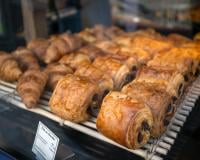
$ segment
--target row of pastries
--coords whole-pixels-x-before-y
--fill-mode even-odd
[[[165,130],[177,108],[182,98],[187,87],[195,78],[198,74],[199,70],[200,52],[200,35],[196,34],[193,40],[178,34],[171,34],[164,36],[152,29],[148,29],[131,32],[125,32],[115,26],[107,27],[98,25],[92,28],[88,28],[78,33],[74,34],[64,33],[65,34],[54,35],[47,39],[38,38],[29,42],[26,47],[19,47],[9,55],[4,52],[0,52],[0,78],[5,81],[11,82],[18,81],[16,88],[24,104],[29,108],[36,107],[40,97],[45,89],[49,90],[53,92],[49,101],[49,105],[53,113],[64,119],[79,123],[87,120],[92,115],[97,117],[97,129],[104,135],[117,142],[129,148],[136,149],[147,143],[150,137],[159,137]]]

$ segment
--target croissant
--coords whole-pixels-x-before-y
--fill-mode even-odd
[[[67,44],[69,45],[70,49],[69,53],[70,52],[74,51],[80,48],[84,45],[84,41],[76,35],[75,34],[71,35],[73,34],[64,33],[59,35],[61,39],[63,39],[66,43]]]
[[[119,51],[120,50],[119,45],[113,42],[108,40],[103,40],[105,41],[99,41],[95,43],[95,46],[101,49],[107,53],[113,54],[117,54]]]
[[[125,33],[123,30],[118,27],[114,26],[106,27],[102,25],[98,24],[99,25],[96,25],[92,28],[90,30],[95,36],[98,42],[98,40],[111,40],[115,37]]]
[[[73,72],[73,70],[69,67],[63,64],[56,63],[52,63],[46,66],[48,67],[45,68],[45,72],[46,72],[48,76],[47,87],[51,89],[52,90],[54,90],[59,80],[63,77],[68,74],[72,74]]]
[[[39,38],[37,39],[32,40],[27,44],[27,48],[33,51],[37,58],[42,62],[44,62],[46,55],[46,51],[50,44],[50,41],[45,39]]]
[[[87,28],[77,34],[80,37],[86,41],[90,43],[93,42],[101,40],[110,40],[119,35],[124,34],[124,31],[117,27],[116,26],[106,27],[102,25],[96,25],[92,28]]]
[[[112,40],[113,39],[118,36],[125,34],[125,32],[121,29],[119,27],[113,26],[109,26],[111,27],[107,27],[104,32],[105,32],[105,34],[108,38]]]
[[[143,103],[135,99],[130,97],[125,94],[119,92],[113,91],[108,94],[104,99],[101,107],[100,112],[98,115],[96,124],[97,128],[102,134],[111,139],[122,145],[132,149],[136,149],[146,144],[149,139],[152,126],[153,122],[152,115],[150,109]]]
[[[10,82],[17,81],[22,74],[22,72],[17,61],[15,60],[13,56],[5,52],[0,52],[0,79],[2,79],[2,80]]]
[[[89,55],[90,60],[93,61],[94,61],[95,58],[105,56],[108,54],[102,50],[94,45],[90,44],[89,44],[85,46],[84,46],[78,50],[80,52],[87,55],[88,57]]]
[[[105,33],[106,28],[102,25],[98,25],[100,24],[96,25],[92,28],[89,28],[87,32],[88,32],[96,38],[93,40],[97,41],[102,40],[107,40],[108,38]]]
[[[106,74],[110,76],[111,76],[112,80],[113,78],[114,83],[114,87],[117,91],[118,90],[125,84],[131,81],[134,77],[131,72],[129,68],[125,65],[120,62],[119,60],[108,57],[99,57],[95,59],[95,60],[92,64],[101,70]]]
[[[52,112],[64,119],[76,122],[81,122],[87,120],[89,117],[87,110],[89,107],[91,103],[95,103],[96,99],[96,96],[99,91],[98,86],[92,82],[90,81],[85,77],[77,76],[69,74],[64,77],[60,79],[50,99],[49,104]]]
[[[42,39],[37,39],[33,40],[28,44],[28,48],[34,51],[38,58],[43,62],[47,64],[57,61],[64,55],[77,49],[81,47],[82,43],[82,40],[76,36],[65,33],[64,34],[53,36],[48,40]]]
[[[32,51],[26,48],[20,47],[12,53],[13,55],[19,63],[21,68],[22,68],[23,71],[30,69],[38,69],[40,68],[37,58],[33,55]]]
[[[94,27],[90,29],[91,31],[95,36],[97,40],[97,41],[102,40],[108,40],[109,39],[106,34],[105,32],[106,28],[105,26],[98,24],[94,26]]]
[[[82,65],[81,64],[86,62],[87,63],[91,63],[90,58],[86,55],[82,53],[77,51],[78,52],[72,53],[71,53],[62,57],[59,61],[59,63],[64,64],[69,66],[73,69],[76,70],[78,66]]]
[[[46,84],[47,78],[47,76],[45,72],[41,72],[40,70],[27,70],[20,78],[18,83],[17,86],[17,91],[23,102],[27,108],[32,108],[36,107],[36,106],[43,91]]]
[[[167,86],[166,87],[166,91],[171,95],[175,97],[179,97],[182,95],[184,88],[184,77],[175,70],[163,67],[143,67],[138,70],[137,75],[134,81],[137,82],[155,83],[163,85]]]
[[[40,60],[41,61],[47,64],[59,60],[62,56],[70,51],[69,45],[62,39],[58,37],[54,37],[49,40],[41,39],[37,39],[33,40],[28,44],[28,48],[32,50]]]
[[[153,137],[157,137],[159,136],[165,131],[166,127],[169,123],[172,116],[176,109],[176,107],[174,104],[172,97],[165,91],[165,87],[159,84],[146,83],[142,83],[134,82],[134,81],[130,83],[123,87],[122,92],[130,96],[131,97],[135,98],[144,103],[150,108],[153,116],[153,127],[151,132],[151,136]]]
[[[97,41],[97,38],[96,37],[89,28],[87,28],[82,31],[76,34],[78,37],[89,43],[91,43]]]

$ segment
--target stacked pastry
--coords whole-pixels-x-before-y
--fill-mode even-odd
[[[16,88],[18,93],[26,107],[31,108],[36,107],[37,104],[46,84],[47,79],[47,75],[42,71],[41,70],[37,59],[33,54],[31,50],[27,48],[23,48],[21,47],[14,51],[12,54],[16,59],[19,62],[20,66],[24,72],[20,78],[18,79],[17,88]]]
[[[151,136],[155,138],[161,135],[165,130],[171,119],[182,96],[186,86],[195,76],[199,69],[200,53],[195,44],[197,42],[193,42],[184,38],[175,36],[178,40],[173,39],[173,44],[172,41],[172,35],[170,39],[166,38],[167,43],[172,46],[167,49],[168,45],[163,45],[163,38],[160,42],[159,50],[152,48],[153,40],[150,45],[150,47],[146,44],[145,50],[148,50],[153,56],[152,60],[147,62],[146,66],[139,68],[135,79],[131,82],[122,88],[121,92],[110,92],[104,99],[99,113],[97,119],[97,129],[106,136],[119,143],[129,148],[137,148],[145,142],[141,140],[146,140],[147,134],[146,130],[141,128],[131,135],[136,137],[132,141],[135,145],[130,145],[127,140],[130,133],[129,130],[130,124],[134,123],[143,126],[144,121],[147,122],[147,120],[139,121],[133,113],[138,113],[134,111],[136,110],[139,112],[135,106],[130,107],[130,104],[128,100],[122,103],[125,97],[134,100],[136,100],[149,108],[151,112],[153,121],[147,125]],[[127,43],[125,43],[126,37],[124,41],[121,41],[121,36],[117,41],[126,45],[131,45],[144,46],[142,44],[138,44],[137,38],[141,39],[141,36],[135,35],[128,37]],[[147,35],[146,34],[142,39],[146,41],[146,38],[153,38]],[[134,120],[128,118],[130,114]],[[135,130],[134,126],[132,126],[132,130]],[[159,41],[156,37],[154,40]],[[144,134],[140,134],[142,130]],[[143,44],[144,41],[140,40]],[[146,119],[150,119],[150,115],[149,117]]]
[[[79,48],[83,45],[83,41],[75,35],[65,33],[63,34],[53,36],[48,39],[35,39],[29,42],[30,43],[26,46],[31,50],[32,50],[39,60],[47,64],[58,61],[62,56],[75,50]]]
[[[79,80],[85,77],[88,81],[94,83],[98,88],[98,92],[95,92],[93,96],[86,105],[80,104],[81,102],[77,101],[73,103],[74,108],[77,107],[84,107],[86,108],[83,113],[83,117],[87,117],[85,115],[88,111],[93,114],[97,115],[104,96],[112,90],[120,90],[126,84],[135,78],[136,72],[137,70],[148,63],[153,57],[157,55],[161,52],[169,50],[174,47],[172,42],[167,39],[151,29],[143,30],[131,33],[130,36],[124,33],[120,33],[119,36],[114,36],[111,38],[105,38],[106,36],[102,33],[104,37],[95,35],[94,30],[101,28],[99,26],[93,29],[87,29],[77,35],[82,38],[89,43],[80,49],[69,54],[64,55],[59,61],[59,63],[70,66],[74,71],[74,75],[78,77],[77,79],[78,83],[73,84],[76,89],[76,84],[83,82]],[[65,110],[71,114],[71,110],[67,108],[68,101],[63,94],[71,92],[67,89],[63,89],[63,85],[58,85],[55,89],[50,101],[50,105],[53,112],[65,119],[74,121],[78,121],[65,114],[65,116],[61,115],[62,111],[58,112],[59,109],[63,111],[62,107],[66,106]],[[90,39],[89,35],[82,36],[84,32],[90,32],[92,35],[94,40],[87,40]],[[68,75],[62,79],[63,83],[65,78],[68,85],[67,79],[71,76]],[[169,91],[171,86],[166,83]],[[71,99],[77,95],[71,94]],[[81,96],[86,100],[88,96]],[[79,95],[79,91],[77,88],[76,94]],[[64,90],[61,92],[55,92],[58,90]],[[78,87],[82,87],[85,85],[78,85]],[[128,43],[122,43],[123,41]],[[74,116],[76,117],[75,113],[74,111]],[[85,121],[85,118],[81,119]],[[114,41],[109,41],[111,39]]]
[[[59,81],[55,89],[50,101],[50,106],[52,111],[56,114],[65,119],[74,121],[78,122],[81,121],[86,120],[86,113],[91,112],[93,115],[97,115],[104,96],[112,90],[120,90],[126,84],[135,78],[136,73],[137,69],[148,62],[152,58],[152,53],[148,50],[144,49],[147,44],[143,46],[134,46],[118,44],[107,40],[109,39],[103,40],[98,36],[92,35],[96,38],[92,43],[88,44],[77,51],[64,55],[59,61],[59,63],[70,66],[74,71],[74,76],[77,77],[73,79],[78,83],[72,83],[70,87],[63,88],[65,81],[68,87],[68,80],[72,76],[70,75],[65,76],[61,80],[63,85],[59,85]],[[89,89],[81,98],[87,101],[87,105],[81,101],[75,101],[73,102],[69,100],[74,99],[77,95],[81,95],[85,85],[84,84],[80,85],[80,83],[85,83],[86,79],[90,85],[95,84],[98,89],[93,92],[92,97],[88,101],[88,96],[86,96],[90,93]],[[84,118],[76,119],[71,117],[71,109],[68,108],[69,102],[74,108],[78,107],[77,110],[81,111]],[[76,112],[73,112],[74,117],[80,117],[80,113]],[[156,46],[157,42],[155,45],[155,49],[159,47],[158,52],[162,50],[163,46]],[[77,88],[76,93],[71,91],[71,87]],[[82,107],[85,108],[84,112],[78,109]],[[62,114],[63,109],[69,114]],[[64,95],[70,94],[70,99]],[[149,31],[143,30],[141,33]],[[163,50],[166,50],[165,44]],[[151,39],[148,40],[151,42]],[[85,78],[83,81],[83,77]]]
[[[18,80],[17,90],[25,105],[29,108],[36,107],[40,97],[45,87],[53,92],[49,102],[50,107],[52,112],[64,119],[78,123],[87,120],[91,114],[97,116],[97,129],[106,136],[119,143],[129,148],[136,148],[140,147],[146,143],[150,136],[157,137],[161,135],[170,121],[183,94],[185,89],[199,72],[200,51],[199,42],[199,34],[192,40],[177,34],[171,34],[165,37],[152,29],[141,30],[127,33],[116,27],[105,27],[98,25],[93,28],[88,28],[77,34],[70,34],[66,33],[52,36],[48,39],[36,39],[29,42],[26,48],[19,48],[10,55],[0,52],[0,78],[7,81],[14,81]],[[44,65],[41,68],[40,64]]]
[[[83,40],[79,38],[75,35],[65,33],[63,34],[51,36],[49,39],[35,39],[28,43],[27,48],[23,47],[20,47],[11,54],[7,54],[3,53],[1,55],[0,70],[0,79],[7,81],[18,81],[17,86],[17,90],[20,96],[26,107],[31,108],[36,107],[40,97],[43,92],[46,85],[48,89],[53,90],[55,87],[59,79],[65,76],[66,74],[73,73],[73,70],[68,66],[62,64],[56,63],[62,56],[68,53],[80,48],[83,44]],[[43,70],[39,64],[39,62],[47,64],[50,64]]]

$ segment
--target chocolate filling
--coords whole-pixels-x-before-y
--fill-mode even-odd
[[[199,69],[197,69],[195,73],[195,77],[197,77],[200,73]]]
[[[103,98],[109,93],[109,90],[105,90],[103,93],[102,99]]]
[[[177,97],[173,96],[172,98],[172,102],[175,103],[177,101]]]
[[[143,132],[142,134],[143,131],[148,132],[150,132],[150,127],[148,123],[146,122],[148,121],[143,121],[140,128],[138,135],[137,139],[138,137],[138,143],[141,143],[142,142],[144,137],[143,136]]]
[[[164,124],[164,126],[166,126],[170,123],[169,119],[165,118],[163,122]]]
[[[94,94],[94,97],[93,95],[91,103],[87,110],[88,113],[96,117],[97,116],[99,111],[99,107],[98,102],[99,98],[98,94]]]
[[[183,85],[182,83],[179,87],[178,92],[179,97],[182,93],[183,91]]]
[[[134,75],[132,74],[128,74],[125,79],[125,82],[130,82],[134,77]]]
[[[145,121],[143,121],[142,124],[142,129],[145,131],[150,131],[150,127],[148,123]]]
[[[189,79],[188,75],[184,75],[184,80],[187,82]]]
[[[171,104],[169,105],[168,106],[166,110],[166,113],[171,113],[173,110],[173,108]]]
[[[140,131],[138,134],[138,143],[141,143],[143,139],[142,133]]]
[[[130,69],[133,71],[137,71],[137,67],[135,66],[134,66]]]
[[[164,126],[167,126],[170,122],[171,117],[175,111],[176,109],[177,108],[173,105],[172,104],[168,105],[168,107],[166,109],[165,116],[163,122]]]
[[[94,94],[94,96],[92,98],[92,102],[97,102],[98,100],[98,94]]]
[[[128,74],[125,78],[124,82],[123,82],[121,87],[132,81],[135,77],[137,75],[135,73],[132,73]]]

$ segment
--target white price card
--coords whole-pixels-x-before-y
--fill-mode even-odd
[[[32,152],[37,156],[35,157],[39,160],[54,160],[56,153],[59,142],[59,138],[46,126],[41,122],[39,122],[37,131],[34,142],[32,149]]]

